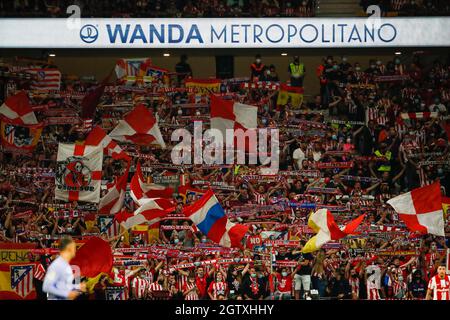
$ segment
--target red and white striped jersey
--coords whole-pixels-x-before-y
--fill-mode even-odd
[[[177,277],[177,281],[179,289],[180,288],[184,288],[186,284],[188,281],[188,277],[186,275],[182,275],[180,273]]]
[[[255,191],[256,192],[253,192],[255,199],[255,203],[258,204],[265,204],[266,198],[265,200],[265,195],[259,193]]]
[[[384,116],[380,116],[374,119],[377,124],[385,126],[389,119],[387,118],[389,117]]]
[[[192,290],[185,296],[185,300],[199,300],[199,298],[198,294],[196,290]],[[184,283],[186,284],[182,287],[183,293],[196,287],[195,283]]]
[[[428,289],[433,291],[433,300],[450,300],[450,277],[446,274],[442,280],[439,276],[440,275],[437,275],[430,279],[428,286]]]
[[[424,186],[432,184],[434,181],[428,177],[428,176],[423,168],[419,168],[421,169],[418,169],[419,177],[421,186]]]
[[[218,282],[214,281],[209,285],[208,292],[210,293],[215,297],[219,296],[220,295],[224,295],[226,294],[227,286],[226,282],[220,281],[222,282]]]
[[[366,122],[368,122],[372,120],[374,120],[378,117],[379,113],[377,108],[371,107],[366,109]]]
[[[44,266],[40,263],[36,265],[35,265],[34,269],[34,273],[33,274],[34,278],[40,281],[43,281],[45,276],[46,271],[45,270]]]
[[[148,290],[150,292],[158,291],[162,291],[163,290],[163,286],[157,282],[154,282],[149,285]]]
[[[394,296],[398,296],[399,295],[403,292],[403,296],[401,298],[405,297],[406,296],[407,286],[406,282],[393,281],[392,288],[393,288],[393,292]]]
[[[131,285],[132,290],[134,298],[140,299],[144,298],[146,294],[146,292],[149,287],[148,281],[146,279],[138,278],[140,277],[136,277],[132,280]]]
[[[352,293],[358,297],[359,295],[360,281],[359,277],[354,278],[352,277],[349,278],[349,283],[351,287]]]

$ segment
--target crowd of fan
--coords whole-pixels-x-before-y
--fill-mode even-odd
[[[444,0],[361,0],[360,3],[365,12],[370,5],[377,5],[380,7],[382,15],[391,14],[396,14],[399,16],[446,16],[450,15],[450,5],[448,1]]]
[[[197,1],[185,0],[144,0],[134,1],[114,0],[110,1],[56,0],[22,0],[20,1],[0,1],[0,16],[7,17],[67,17],[66,8],[71,5],[78,5],[81,9],[81,17],[187,17],[244,17],[248,16],[257,17],[298,17],[313,16],[315,11],[315,0],[265,0],[261,1],[253,0],[201,0]]]
[[[165,260],[147,259],[139,267],[116,265],[114,278],[103,277],[95,288],[94,298],[104,299],[108,288],[120,284],[125,286],[132,300],[156,298],[156,292],[165,291],[171,299],[307,299],[315,297],[337,299],[424,298],[427,284],[445,258],[446,239],[441,237],[419,236],[409,233],[386,201],[398,194],[440,179],[444,195],[450,191],[446,113],[450,107],[450,61],[437,60],[430,65],[423,64],[419,56],[412,57],[409,64],[398,55],[391,61],[371,60],[367,69],[363,70],[358,62],[328,56],[316,70],[322,92],[313,99],[294,107],[290,101],[284,106],[277,106],[276,92],[267,88],[245,89],[228,83],[223,91],[244,103],[258,105],[258,126],[280,128],[280,171],[292,172],[273,180],[255,180],[251,177],[260,173],[258,165],[235,165],[230,167],[208,168],[198,165],[187,171],[168,169],[173,174],[185,174],[187,184],[197,181],[214,181],[233,188],[215,191],[224,209],[247,206],[253,208],[248,216],[230,213],[231,220],[252,225],[241,249],[220,250],[186,220],[167,220],[161,225],[178,226],[172,230],[162,228],[159,239],[150,244],[140,235],[131,236],[127,244],[123,234],[110,238],[103,232],[102,237],[109,240],[113,248],[150,246],[166,253]],[[37,242],[40,248],[50,248],[61,235],[69,235],[79,238],[85,235],[100,234],[100,225],[88,225],[85,214],[69,215],[87,210],[82,204],[73,203],[63,208],[46,205],[55,203],[53,176],[47,173],[54,172],[58,142],[83,141],[85,134],[76,130],[74,126],[46,126],[42,140],[31,157],[1,152],[0,197],[0,242]],[[361,235],[346,239],[336,246],[305,254],[300,251],[312,234],[303,232],[311,208],[300,207],[302,203],[348,208],[335,214],[336,223],[343,223],[363,213],[367,215],[361,228]],[[171,124],[190,124],[189,116],[208,116],[208,108],[186,109],[171,106],[189,101],[188,94],[177,93],[149,104],[157,117],[166,143],[170,144]],[[143,167],[158,163],[171,165],[170,147],[165,151],[143,147],[139,151],[152,159],[140,159]],[[110,181],[124,170],[125,164],[106,157],[103,166],[103,178]],[[348,167],[331,166],[320,170],[320,177],[297,176],[294,172],[313,170],[318,163],[353,163]],[[176,214],[199,196],[191,195],[184,199],[175,193]],[[438,116],[400,120],[401,113],[432,112]],[[249,263],[218,264],[219,258],[252,259]],[[288,204],[278,212],[264,212],[258,208],[283,203]],[[297,239],[300,244],[293,246],[283,241],[265,245],[271,239]],[[391,81],[375,82],[378,76],[405,76]],[[50,255],[35,255],[35,259],[47,267]],[[176,264],[196,262],[195,267],[171,269]],[[275,66],[260,69],[262,77],[269,69],[272,77],[276,74]],[[125,202],[127,210],[134,210],[133,200],[127,195]],[[293,127],[302,128],[304,135],[284,129]],[[384,226],[399,227],[396,231],[379,231]],[[32,209],[32,214],[16,217],[16,213]],[[214,263],[204,264],[199,262],[216,259]],[[54,213],[62,211],[70,214],[59,216]],[[98,110],[97,121],[103,115]]]

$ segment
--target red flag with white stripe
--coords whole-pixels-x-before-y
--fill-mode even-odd
[[[126,229],[132,228],[133,226],[138,225],[144,223],[151,225],[158,222],[168,214],[175,210],[175,206],[173,202],[168,199],[157,198],[155,199],[147,199],[146,202],[133,213],[123,211],[119,213],[115,216],[116,221],[120,222]]]
[[[100,126],[96,126],[90,132],[85,141],[85,144],[88,145],[96,146],[100,145],[104,148],[104,152],[113,158],[117,160],[122,159],[126,161],[132,160],[121,147],[114,141],[111,138]]]
[[[235,131],[241,129],[244,133],[254,131],[256,138],[257,118],[257,112],[258,108],[255,106],[244,104],[230,100],[225,100],[212,94],[210,107],[211,111],[211,129],[215,129],[220,131],[224,140],[226,139],[226,135],[227,129]],[[256,154],[257,149],[256,141],[250,144],[246,142],[245,145],[240,145],[240,141],[237,137],[233,140],[237,150],[245,151],[249,151]]]
[[[106,214],[115,214],[121,211],[124,203],[125,196],[128,176],[129,166],[128,166],[123,175],[119,178],[117,182],[107,193],[100,201],[99,206],[99,213]]]
[[[174,192],[172,188],[156,184],[150,183],[144,183],[144,180],[141,168],[140,162],[138,162],[136,168],[135,174],[134,174],[130,183],[130,194],[134,201],[139,204],[143,201],[148,198],[171,198]]]
[[[39,124],[36,117],[29,102],[28,94],[24,91],[21,91],[15,95],[9,97],[0,107],[0,114],[11,120],[13,124],[23,125],[24,124],[30,124],[28,125]]]
[[[57,161],[57,167],[55,177],[55,199],[67,201],[81,201],[98,203],[100,199],[100,195],[102,172],[103,150],[100,146],[92,146],[60,143],[58,148]]]
[[[445,236],[444,227],[444,218],[441,195],[440,185],[439,181],[434,183],[400,195],[387,201],[394,209],[398,214],[400,219],[404,221],[406,225],[410,230],[418,232],[422,234],[432,234],[440,236]]]
[[[155,145],[159,145],[163,148],[165,148],[165,143],[162,137],[159,127],[155,118],[153,115],[144,105],[140,104],[135,107],[130,113],[125,116],[124,120],[120,120],[118,124],[109,135],[112,138],[118,141],[133,143],[139,145],[147,145],[151,144]]]

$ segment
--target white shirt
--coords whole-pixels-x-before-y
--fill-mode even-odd
[[[74,290],[79,290],[80,287],[79,284],[73,284],[74,276],[70,264],[64,259],[59,255],[51,264],[48,269],[43,282],[43,291],[47,293],[48,297],[48,300],[66,300],[70,292]]]
[[[297,148],[293,153],[293,160],[294,158],[297,162],[298,168],[301,169],[302,169],[302,163],[305,158],[305,154],[301,148]]]
[[[367,288],[370,289],[380,289],[381,287],[381,270],[379,266],[375,265],[370,265],[366,268],[367,280]]]

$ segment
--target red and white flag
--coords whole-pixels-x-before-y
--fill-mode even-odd
[[[391,205],[398,214],[400,219],[405,222],[406,225],[410,230],[418,232],[422,234],[432,234],[440,236],[445,236],[444,227],[444,218],[440,186],[439,182],[434,183],[400,195],[387,201],[387,203]]]
[[[168,199],[157,198],[155,199],[147,199],[147,201],[133,213],[123,211],[115,215],[115,219],[120,223],[127,229],[131,228],[136,225],[144,223],[151,225],[158,222],[167,215],[175,210],[175,206],[173,202]]]
[[[144,105],[140,104],[135,107],[130,113],[125,116],[124,120],[120,120],[118,124],[109,135],[112,138],[118,141],[128,142],[140,145],[159,145],[163,148],[165,148],[165,143],[162,137],[159,127],[155,118],[153,115]]]
[[[129,166],[125,171],[123,175],[119,178],[117,182],[113,187],[109,189],[106,195],[100,200],[99,207],[99,213],[106,214],[115,214],[121,211],[124,203],[125,195],[126,191],[129,168]]]
[[[100,195],[102,172],[103,150],[101,147],[71,144],[64,144],[60,143],[58,148],[57,161],[57,165],[55,177],[55,199],[67,201],[80,201],[98,203],[100,199]]]
[[[256,133],[257,123],[257,107],[236,102],[232,100],[225,100],[211,94],[211,102],[210,106],[211,110],[211,129],[215,129],[221,132],[223,141],[229,142],[227,139],[227,131],[231,131],[235,136],[236,134],[236,130],[242,130],[245,135],[254,131],[254,137],[256,138],[257,132]],[[256,139],[243,140],[244,142],[236,136],[233,141],[236,150],[240,150],[242,152],[246,152],[256,153],[257,151]]]
[[[136,203],[140,204],[147,199],[152,198],[171,198],[174,192],[172,188],[156,184],[150,183],[144,183],[144,180],[141,168],[140,162],[137,162],[136,170],[131,180],[130,185],[130,194],[133,199]]]
[[[13,124],[23,125],[24,124],[30,124],[28,125],[39,124],[36,117],[29,102],[28,94],[24,91],[20,91],[20,92],[6,99],[6,100],[0,107],[0,114],[11,120]]]
[[[255,106],[239,103],[232,100],[225,100],[211,94],[211,128],[220,130],[225,138],[226,129],[241,129],[245,130],[257,128],[257,112],[258,108]]]
[[[122,159],[126,161],[130,161],[131,159],[125,151],[114,141],[111,138],[100,126],[96,126],[89,134],[86,139],[85,142],[86,145],[98,146],[101,145],[104,149],[104,153],[108,155],[117,160]]]
[[[44,90],[48,91],[55,90],[60,90],[61,78],[61,72],[56,68],[32,68],[25,71],[33,76],[34,80],[32,80],[30,88],[33,90]]]

